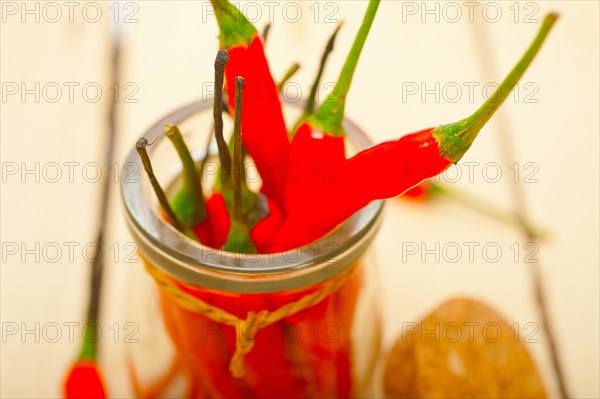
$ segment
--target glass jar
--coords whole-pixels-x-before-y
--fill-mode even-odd
[[[128,226],[138,246],[141,262],[134,268],[128,288],[127,317],[136,329],[136,344],[128,346],[128,367],[135,395],[141,397],[231,398],[238,397],[261,398],[342,398],[372,394],[375,366],[380,356],[381,324],[378,302],[377,274],[370,247],[380,222],[383,202],[374,202],[358,212],[327,236],[307,246],[283,253],[251,255],[226,252],[206,247],[185,237],[162,219],[156,198],[144,173],[136,153],[133,149],[127,160],[122,188]],[[207,135],[211,133],[211,103],[196,102],[182,108],[160,120],[144,135],[153,145],[148,148],[158,180],[176,187],[181,168],[175,153],[162,135],[162,125],[167,122],[179,125],[186,139],[195,159],[203,159],[206,149]],[[350,154],[371,145],[365,134],[349,121],[345,121]],[[298,112],[298,106],[285,106],[286,113]],[[206,167],[207,175],[217,168]]]

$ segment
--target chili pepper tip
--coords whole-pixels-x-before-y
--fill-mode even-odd
[[[269,33],[272,27],[272,23],[267,23],[264,28],[261,36],[262,36],[263,43],[267,44],[266,43],[269,35]]]
[[[229,62],[229,53],[225,50],[219,50],[214,63],[214,73],[215,95],[213,109],[214,133],[219,153],[219,159],[221,163],[221,169],[226,172],[221,174],[221,182],[225,191],[226,187],[230,181],[231,161],[231,156],[223,135],[223,118],[222,114],[226,104],[223,93],[223,90],[226,64]]]
[[[278,84],[278,91],[281,92],[283,88],[296,73],[297,73],[301,66],[299,63],[296,62],[290,66],[286,72],[284,76]]]
[[[218,51],[215,61],[215,66],[217,66],[225,64],[229,61],[229,54],[227,50],[223,49],[222,49]]]
[[[171,124],[164,124],[163,127],[163,129],[167,137],[171,137],[175,135],[177,127]]]
[[[182,163],[183,169],[183,185],[172,200],[172,207],[178,219],[189,227],[194,227],[203,222],[206,218],[206,209],[202,186],[200,183],[200,177],[196,168],[195,162],[187,146],[179,128],[175,125],[169,124],[164,124],[163,128],[167,137],[173,145]]]
[[[139,139],[136,144],[136,149],[138,152],[148,146],[148,140],[144,137],[143,137]]]

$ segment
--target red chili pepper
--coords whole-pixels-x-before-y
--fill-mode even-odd
[[[177,352],[185,361],[191,375],[191,385],[199,381],[202,389],[209,393],[208,397],[219,397],[228,398],[249,397],[249,392],[242,382],[231,377],[228,369],[230,354],[222,334],[222,326],[203,315],[183,308],[167,293],[162,293],[161,300],[164,317],[167,328],[176,347]],[[202,292],[194,295],[208,303],[215,304],[213,295],[208,292]]]
[[[274,234],[286,248],[307,244],[322,236],[373,200],[390,198],[401,194],[425,180],[445,171],[453,163],[457,163],[468,150],[482,128],[508,96],[537,53],[557,18],[557,14],[550,14],[545,19],[535,40],[492,97],[471,116],[455,123],[427,129],[372,147],[347,160],[341,159],[339,152],[333,151],[335,137],[320,133],[305,125],[301,126],[292,144],[291,160],[296,160],[296,150],[312,157],[316,153],[323,157],[320,162],[323,168],[328,164],[333,173],[331,182],[325,175],[312,182],[306,178],[311,171],[300,158],[302,176],[297,183],[288,179],[286,190],[286,218],[278,232]]]
[[[430,181],[425,181],[420,184],[406,191],[400,198],[414,201],[423,202],[428,201],[431,197],[430,193],[431,185]]]
[[[212,248],[220,249],[225,244],[230,227],[230,220],[225,201],[221,193],[214,193],[206,202],[206,208],[207,216],[206,220],[195,228],[193,230],[199,241],[203,244]]]
[[[243,97],[242,137],[244,144],[254,161],[263,181],[262,192],[281,206],[283,202],[283,190],[282,167],[288,163],[289,142],[278,91],[267,62],[262,41],[255,28],[236,7],[226,0],[211,0],[220,28],[220,39],[221,47],[229,51],[229,61],[226,67],[226,82],[229,106],[231,110],[235,110],[235,77],[244,77],[246,87]]]
[[[200,376],[205,375],[210,377],[206,389],[217,392],[219,397],[283,397],[298,398],[305,397],[305,384],[302,377],[295,374],[286,349],[285,333],[280,322],[258,330],[252,351],[244,357],[245,376],[240,379],[233,377],[228,368],[230,359],[234,352],[236,344],[236,330],[247,335],[247,328],[256,328],[256,326],[230,326],[214,322],[205,316],[181,308],[166,295],[163,295],[166,305],[162,308],[166,318],[171,323],[170,332],[180,352],[191,358],[191,364]],[[178,283],[182,290],[204,301],[240,318],[246,318],[249,311],[258,312],[264,310],[273,311],[277,308],[270,301],[271,294],[241,294],[210,290],[200,287],[192,287]],[[296,297],[289,296],[284,304]]]
[[[380,0],[370,0],[362,23],[348,55],[333,92],[329,95],[313,116],[301,123],[290,146],[289,161],[281,168],[284,174],[284,201],[282,209],[288,224],[295,219],[318,218],[320,213],[318,209],[312,209],[312,205],[319,207],[318,201],[311,203],[307,200],[307,196],[319,193],[319,197],[323,196],[322,190],[337,182],[339,166],[346,160],[343,128],[342,124],[346,100],[358,61],[380,4]],[[271,250],[279,251],[293,248],[297,242],[291,241],[282,242],[280,236],[273,235],[267,240],[278,245],[271,245]],[[271,226],[276,225],[278,221],[270,220],[264,224]],[[305,243],[306,239],[301,239],[297,243]],[[336,193],[332,198],[338,198]]]
[[[355,309],[363,280],[363,266],[359,265],[344,284],[336,291],[317,304],[285,319],[286,323],[293,327],[298,333],[293,345],[289,346],[291,358],[294,359],[294,370],[299,374],[304,375],[307,383],[305,397],[332,397],[345,398],[350,397],[353,386],[352,369],[353,354],[352,347],[352,328]],[[320,285],[307,290],[273,294],[268,295],[270,300],[280,306],[302,297],[321,288]]]
[[[382,143],[366,150],[347,160],[328,160],[332,171],[331,182],[322,179],[313,185],[312,195],[305,195],[293,184],[289,183],[289,191],[293,190],[296,195],[288,197],[287,205],[291,211],[276,235],[282,239],[283,244],[289,247],[307,244],[322,236],[373,200],[393,197],[399,195],[423,181],[442,172],[452,165],[451,161],[441,156],[437,140],[432,136],[433,127],[425,130],[405,136],[398,140]]]
[[[256,246],[258,253],[273,253],[278,252],[277,248],[277,244],[274,240],[273,233],[279,229],[284,219],[283,213],[273,200],[268,200],[269,215],[261,220],[251,229],[250,235],[252,240]]]
[[[297,212],[304,213],[301,208],[295,205],[309,192],[318,192],[318,186],[325,184],[330,185],[335,182],[338,165],[346,159],[345,151],[343,122],[346,100],[360,56],[380,4],[380,0],[370,0],[364,18],[333,91],[325,100],[313,116],[300,125],[294,136],[290,150],[290,161],[286,176],[286,183],[290,181],[293,183],[286,186],[284,214],[293,217]]]
[[[103,399],[106,397],[102,375],[96,363],[93,359],[80,359],[72,366],[68,373],[64,383],[64,397],[68,399]]]

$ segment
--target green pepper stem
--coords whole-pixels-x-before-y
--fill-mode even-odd
[[[223,48],[228,49],[238,46],[245,46],[249,44],[257,34],[256,29],[248,19],[232,4],[226,0],[211,0],[215,13],[216,18],[220,29],[220,42]]]
[[[264,28],[262,32],[262,38],[263,44],[264,46],[267,42],[272,25],[271,23],[267,23]]]
[[[438,127],[432,133],[438,140],[440,144],[441,155],[445,158],[455,163],[458,162],[473,142],[482,128],[491,118],[508,96],[528,68],[535,57],[538,53],[547,36],[558,18],[558,14],[550,13],[544,19],[538,33],[528,49],[519,61],[500,85],[494,94],[472,115],[455,123]]]
[[[293,76],[297,73],[300,68],[300,64],[298,63],[294,63],[289,67],[284,76],[279,83],[277,89],[278,87],[278,91],[280,94],[283,88]]]
[[[243,155],[241,133],[242,105],[243,92],[245,83],[243,77],[236,77],[235,80],[236,85],[235,100],[236,111],[234,117],[233,144],[233,171],[232,169],[233,191],[232,218],[233,218],[239,221],[243,220],[242,201],[242,184],[243,162]]]
[[[256,249],[251,239],[248,225],[243,214],[242,191],[243,162],[244,158],[241,133],[242,107],[243,92],[245,83],[243,77],[236,77],[235,82],[236,86],[235,99],[234,129],[233,136],[233,168],[232,172],[233,190],[233,194],[232,203],[230,211],[230,218],[231,222],[227,240],[224,246],[224,250],[233,252],[246,253],[256,253]]]
[[[317,74],[310,89],[311,89],[303,112],[291,129],[289,133],[291,140],[301,123],[313,114],[316,102],[316,98],[327,61],[331,53],[333,52],[336,38],[343,24],[343,20],[337,27],[329,39],[322,55]]]
[[[317,93],[325,68],[328,59],[331,53],[334,51],[335,41],[339,32],[343,25],[343,21],[338,25],[328,41],[321,58],[318,72],[312,85],[303,115],[303,118],[306,118],[311,115],[314,111],[316,101],[316,97]]]
[[[327,97],[316,113],[312,121],[314,125],[327,133],[340,136],[344,134],[342,123],[344,117],[345,103],[359,59],[380,4],[380,0],[370,0],[363,21],[351,48],[333,91]]]
[[[153,171],[152,165],[147,152],[146,148],[149,144],[146,138],[140,138],[136,145],[136,150],[141,159],[143,167],[147,174],[154,191],[162,208],[165,213],[170,224],[174,226],[179,231],[191,238],[197,241],[197,238],[191,230],[179,221],[179,220],[175,215],[164,192],[161,187]]]
[[[215,96],[213,106],[214,129],[215,137],[218,148],[221,167],[226,173],[221,173],[221,181],[224,187],[230,182],[230,173],[232,165],[230,152],[227,144],[224,138],[223,129],[223,87],[224,83],[225,67],[229,59],[228,52],[225,50],[220,50],[217,54],[214,65],[215,73]]]
[[[233,174],[231,155],[233,151],[235,137],[232,133],[228,143],[224,143],[222,123],[222,110],[229,114],[227,107],[227,101],[222,101],[223,105],[219,107],[215,104],[214,114],[215,120],[220,119],[221,121],[219,129],[215,133],[215,137],[220,136],[222,144],[219,147],[219,154],[221,162],[213,188],[214,192],[219,191],[222,193],[228,209],[233,209],[232,205],[233,201],[232,172]],[[242,179],[242,206],[244,215],[248,215],[255,214],[254,210],[257,202],[257,194],[250,190],[246,182]],[[209,151],[210,139],[206,146],[207,150],[203,165],[205,165],[210,155]],[[246,149],[242,142],[242,159],[246,159]],[[225,96],[215,94],[215,102],[219,102],[219,98]],[[215,77],[215,81],[222,81],[222,77]],[[217,83],[216,88],[222,87],[222,84]],[[241,177],[245,179],[245,169]],[[213,123],[213,128],[216,128],[216,123]]]
[[[79,354],[79,360],[88,359],[96,359],[97,353],[97,342],[99,338],[98,331],[96,331],[90,336],[89,330],[92,328],[98,329],[97,323],[88,321],[84,327],[83,334],[83,340],[81,350]]]
[[[176,149],[183,166],[183,188],[189,195],[189,201],[193,206],[191,207],[192,211],[190,215],[184,219],[184,223],[190,227],[193,227],[203,222],[207,217],[205,202],[200,177],[195,163],[178,127],[170,124],[164,124],[164,130],[166,135]]]

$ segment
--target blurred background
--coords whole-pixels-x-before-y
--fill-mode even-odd
[[[514,186],[518,184],[523,194],[519,207],[531,222],[545,230],[547,238],[532,247],[520,228],[490,219],[447,199],[423,203],[391,200],[375,246],[378,252],[385,319],[386,348],[401,334],[405,322],[418,320],[442,301],[460,295],[478,298],[493,306],[512,323],[540,325],[540,311],[534,297],[531,267],[539,268],[566,382],[573,397],[599,397],[599,127],[599,3],[594,1],[470,2],[417,2],[384,0],[365,48],[348,101],[346,113],[377,142],[468,116],[490,95],[532,40],[545,13],[559,11],[561,18],[529,71],[459,165],[440,178],[440,184],[472,193],[507,210],[516,209]],[[2,97],[0,108],[2,182],[1,195],[1,397],[58,397],[63,376],[78,349],[88,293],[89,261],[98,224],[102,176],[109,176],[112,184],[104,252],[107,265],[100,322],[107,338],[101,341],[101,359],[111,397],[131,396],[123,353],[128,343],[111,335],[128,321],[123,311],[128,289],[128,273],[142,264],[124,261],[132,253],[118,187],[123,159],[146,128],[171,110],[197,99],[210,97],[218,30],[208,1],[28,2],[1,1],[0,58]],[[267,48],[273,75],[280,78],[294,61],[302,67],[283,93],[291,102],[306,96],[326,40],[340,20],[345,21],[323,81],[334,83],[366,7],[366,1],[304,1],[242,1],[238,5],[260,30],[268,22],[273,23]],[[527,344],[553,397],[558,393],[544,329],[534,329],[534,339]],[[102,168],[107,144],[107,113],[112,105],[117,109],[116,164]],[[111,72],[113,42],[119,41],[121,49],[118,81]],[[450,244],[463,249],[458,261],[438,250]],[[477,243],[472,259],[465,243]]]

